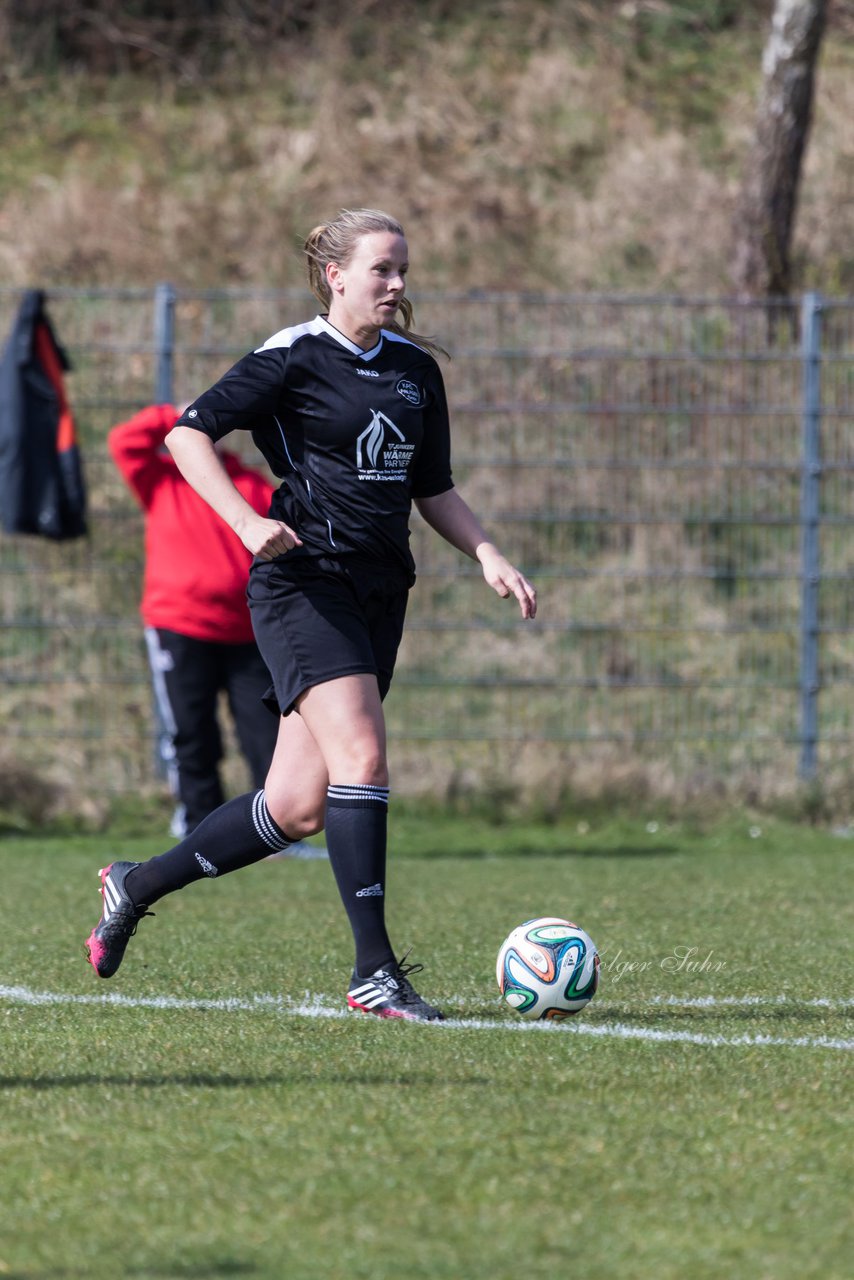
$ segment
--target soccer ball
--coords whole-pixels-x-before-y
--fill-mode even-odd
[[[513,929],[498,951],[496,973],[499,990],[508,1005],[526,1018],[544,1020],[560,1020],[575,1015],[589,1003],[598,988],[600,960],[595,945],[590,937],[582,928],[562,918],[540,917],[528,921]]]

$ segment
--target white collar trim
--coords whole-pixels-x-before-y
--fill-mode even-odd
[[[350,340],[339,330],[330,324],[326,316],[320,315],[317,319],[321,329],[352,354],[362,359],[367,360],[371,359],[379,353],[383,346],[384,330],[380,331],[379,339],[373,349],[366,351]]]

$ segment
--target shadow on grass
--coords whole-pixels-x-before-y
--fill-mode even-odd
[[[113,1087],[130,1089],[145,1088],[170,1088],[231,1089],[289,1086],[316,1086],[320,1083],[375,1087],[389,1086],[421,1089],[428,1087],[455,1085],[493,1087],[495,1082],[487,1076],[450,1076],[446,1074],[415,1074],[399,1075],[360,1073],[346,1074],[337,1069],[325,1074],[321,1071],[300,1073],[251,1076],[204,1074],[111,1075],[94,1073],[45,1076],[0,1076],[0,1090],[23,1089],[36,1092],[60,1089]]]
[[[676,845],[645,845],[617,845],[611,848],[574,849],[562,856],[570,856],[584,858],[652,858],[672,856],[680,853],[684,850]]]
[[[396,850],[394,855],[409,861],[428,861],[446,859],[455,861],[468,860],[510,860],[518,858],[575,858],[598,859],[639,858],[655,858],[671,856],[684,852],[678,845],[664,844],[645,844],[641,845],[619,844],[611,847],[586,848],[574,847],[561,850],[536,847],[518,847],[493,850],[479,846],[468,848],[455,846],[452,852],[440,849],[408,850],[404,849]]]
[[[252,1276],[260,1274],[258,1268],[252,1263],[220,1259],[209,1263],[178,1264],[135,1267],[123,1267],[121,1275],[128,1280],[219,1280],[225,1280],[229,1277]],[[81,1280],[79,1268],[49,1268],[3,1271],[4,1280]]]

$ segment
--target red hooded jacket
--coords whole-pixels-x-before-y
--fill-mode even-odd
[[[179,415],[173,405],[153,405],[109,431],[108,446],[115,463],[145,512],[145,568],[140,612],[145,626],[170,630],[202,640],[237,644],[254,639],[245,595],[251,556],[232,530],[190,486],[163,444]],[[257,512],[267,515],[273,488],[261,473],[246,467],[236,455],[224,452],[219,455],[238,490]]]

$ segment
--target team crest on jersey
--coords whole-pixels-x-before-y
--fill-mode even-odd
[[[416,446],[407,442],[404,435],[392,420],[380,411],[372,411],[372,420],[356,440],[356,463],[359,480],[406,481],[409,464]]]
[[[418,406],[422,401],[422,393],[421,388],[411,381],[407,379],[401,379],[396,385],[396,391],[411,404]]]

